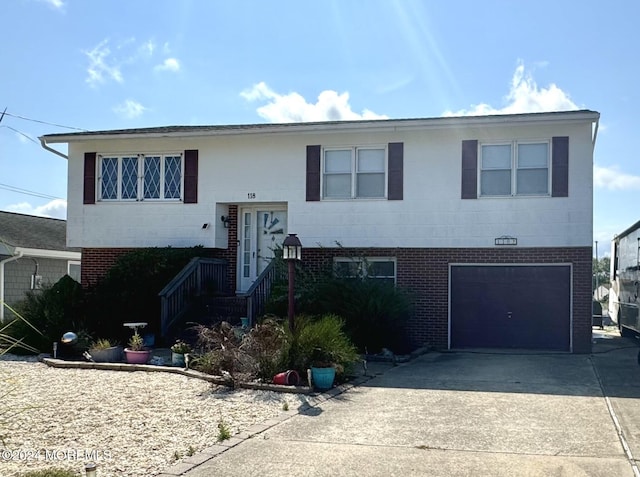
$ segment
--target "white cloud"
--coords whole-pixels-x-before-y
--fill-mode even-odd
[[[40,2],[45,3],[51,7],[57,10],[61,10],[65,8],[65,3],[61,0],[39,0]]]
[[[39,206],[34,206],[27,202],[23,202],[6,206],[4,210],[11,212],[40,216],[64,219],[66,219],[67,209],[67,201],[63,199],[54,199],[46,204]]]
[[[309,103],[299,94],[294,92],[284,95],[274,92],[263,81],[240,93],[245,100],[250,102],[259,101],[268,103],[256,109],[262,118],[274,123],[327,121],[369,119],[386,119],[387,116],[377,114],[367,109],[363,110],[361,114],[354,112],[349,104],[349,92],[339,94],[332,90],[326,90],[320,93],[315,104]]]
[[[640,176],[628,174],[620,171],[617,166],[605,167],[594,165],[594,187],[597,188],[612,190],[640,190]]]
[[[174,58],[166,58],[163,63],[156,66],[155,69],[159,71],[169,71],[176,72],[180,70],[180,63],[178,59]]]
[[[127,100],[113,108],[113,111],[127,119],[133,119],[139,117],[148,109],[141,104],[133,100],[127,99]]]
[[[568,94],[552,83],[546,88],[537,85],[530,72],[526,71],[524,65],[520,61],[512,77],[509,93],[504,97],[506,105],[500,108],[495,108],[489,104],[483,103],[476,105],[472,105],[471,109],[465,109],[454,112],[450,111],[444,111],[443,116],[459,116],[526,113],[535,112],[563,111],[580,109],[571,99]]]
[[[89,65],[87,71],[88,75],[86,81],[90,86],[94,87],[101,83],[105,83],[105,77],[120,83],[123,83],[123,77],[119,66],[109,58],[111,53],[108,44],[109,40],[105,39],[96,46],[92,50],[84,52],[89,59]]]
[[[155,50],[156,46],[153,40],[148,40],[148,41],[142,44],[139,49],[144,54],[148,56],[152,56]]]

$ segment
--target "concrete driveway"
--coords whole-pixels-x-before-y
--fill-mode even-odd
[[[408,364],[390,368],[364,384],[290,418],[228,449],[186,473],[187,477],[230,476],[475,476],[635,476],[631,456],[640,455],[640,368],[636,362],[637,346],[633,340],[624,340],[613,337],[597,339],[593,355],[491,353],[479,352],[430,353]],[[619,436],[615,422],[620,422],[623,438]],[[625,452],[623,441],[628,445],[629,452]]]

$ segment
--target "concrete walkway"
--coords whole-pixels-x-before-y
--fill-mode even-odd
[[[429,476],[634,476],[633,455],[640,455],[640,371],[636,358],[638,349],[634,340],[625,340],[610,332],[611,338],[597,338],[593,355],[490,353],[483,352],[431,353],[409,363],[395,367],[361,385],[290,417],[285,415],[246,440],[235,439],[222,449],[212,448],[217,455],[202,453],[191,458],[203,463],[181,475],[178,466],[162,476],[185,475],[189,477],[232,476]],[[615,423],[620,423],[622,440]]]

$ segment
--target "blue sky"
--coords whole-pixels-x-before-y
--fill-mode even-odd
[[[0,126],[0,210],[66,217],[66,160],[42,150],[36,137],[49,133],[74,131],[60,126],[90,130],[172,125],[252,123],[333,119],[435,117],[450,114],[482,114],[591,108],[602,113],[594,163],[594,239],[599,241],[599,256],[608,251],[610,238],[640,219],[634,205],[640,192],[640,175],[634,142],[640,130],[638,81],[640,41],[640,1],[524,2],[488,0],[413,1],[409,0],[341,0],[309,2],[220,1],[14,0],[2,3],[3,40],[0,44],[0,110],[8,108]]]

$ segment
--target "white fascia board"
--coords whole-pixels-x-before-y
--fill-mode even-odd
[[[78,134],[47,136],[42,137],[48,144],[80,142],[111,139],[174,138],[213,136],[225,136],[255,134],[278,134],[356,132],[395,132],[416,130],[487,126],[492,125],[533,125],[543,123],[557,123],[596,122],[600,116],[598,112],[586,110],[571,112],[539,113],[508,115],[475,116],[414,119],[342,121],[319,123],[275,124],[257,125],[238,125],[202,127],[196,130],[168,131],[157,131],[137,132],[133,129],[131,133],[105,131],[98,134]]]
[[[39,249],[16,247],[15,249],[15,253],[23,252],[22,253],[24,257],[29,257],[46,258],[57,259],[70,260],[81,261],[81,252],[77,252],[57,250],[53,250]]]

